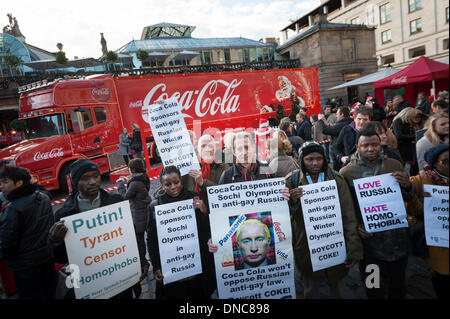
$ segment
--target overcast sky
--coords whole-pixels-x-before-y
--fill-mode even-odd
[[[192,36],[197,38],[214,37],[243,37],[257,40],[267,37],[279,37],[279,31],[297,18],[318,6],[321,0],[287,0],[283,1],[255,0],[240,1],[236,0],[126,0],[62,0],[0,0],[0,28],[9,24],[7,14],[11,13],[17,20],[21,31],[28,43],[51,52],[57,52],[56,43],[61,42],[64,46],[63,50],[69,59],[87,57],[97,58],[101,55],[100,32],[103,32],[107,41],[108,50],[116,50],[132,40],[140,38],[143,27],[163,22],[192,25],[197,27]]]

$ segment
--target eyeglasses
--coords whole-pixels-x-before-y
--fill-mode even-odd
[[[438,161],[436,161],[442,165],[448,166],[449,164],[449,159],[443,159],[445,160]]]

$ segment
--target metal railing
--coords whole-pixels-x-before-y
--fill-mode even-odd
[[[181,65],[177,66],[159,67],[145,67],[141,69],[125,69],[112,71],[96,72],[82,72],[48,73],[35,75],[0,77],[0,97],[18,95],[18,88],[8,88],[8,83],[15,83],[22,86],[45,80],[49,82],[59,78],[64,78],[81,77],[96,74],[110,74],[113,76],[136,75],[175,74],[190,73],[213,72],[239,71],[250,70],[282,69],[295,68],[300,68],[300,60],[284,60],[280,61],[270,61],[258,62],[238,63],[218,64],[191,66],[185,66]]]

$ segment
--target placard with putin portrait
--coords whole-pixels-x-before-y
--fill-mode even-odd
[[[210,218],[212,241],[219,249],[214,253],[219,299],[284,299],[295,298],[294,271],[291,226],[288,204],[282,195],[281,190],[284,186],[284,178],[277,178],[257,181],[221,185],[207,188],[210,210]]]

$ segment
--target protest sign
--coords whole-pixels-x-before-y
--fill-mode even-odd
[[[334,180],[309,185],[301,186],[303,193],[301,200],[303,215],[310,253],[313,271],[316,271],[344,263],[346,259],[346,250],[340,204],[337,186]]]
[[[406,217],[406,212],[401,191],[400,186],[394,177],[390,173],[376,176],[358,179],[353,181],[360,208],[363,221],[367,232],[377,232],[400,228],[408,227],[408,223]]]
[[[218,246],[218,251],[214,254],[219,298],[224,299],[282,299],[295,298],[294,269],[289,208],[287,202],[281,193],[284,183],[283,178],[256,181],[221,185],[207,188],[210,211],[210,219],[212,238],[213,243]]]
[[[424,192],[430,193],[432,197],[424,197],[424,219],[426,242],[428,246],[436,246],[449,248],[449,187],[447,186],[424,185]]]
[[[68,229],[65,242],[69,263],[79,267],[79,278],[73,278],[79,284],[79,288],[75,287],[75,295],[77,299],[107,299],[116,295],[137,283],[141,275],[141,267],[134,226],[128,200],[118,203],[66,217],[62,219]]]
[[[181,112],[181,107],[175,98],[171,98],[158,105],[158,103],[148,106],[148,120],[164,166],[175,165],[180,171],[182,176],[187,175],[190,169],[200,169],[199,163],[186,126],[183,115]]]
[[[202,273],[202,268],[195,211],[193,207],[193,200],[187,200],[160,205],[155,207],[155,215],[156,221],[162,273],[164,277],[164,285],[173,282]]]

